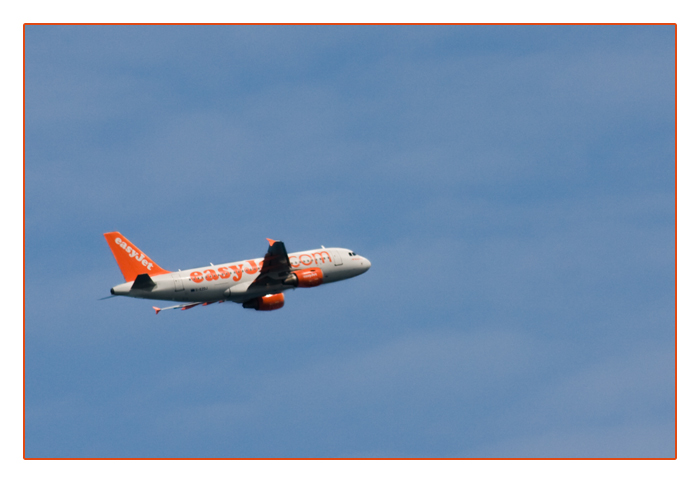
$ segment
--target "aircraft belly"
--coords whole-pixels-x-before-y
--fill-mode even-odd
[[[248,288],[250,284],[240,284],[240,286],[233,286],[228,290],[224,292],[224,297],[228,300],[238,303],[241,303],[251,299],[271,294],[280,293],[293,287],[280,285],[265,287],[266,286],[257,287],[250,289]]]
[[[199,287],[194,291],[190,291],[187,294],[187,301],[203,302],[213,300],[220,300],[224,298],[224,292],[229,287],[220,285],[218,286],[209,286]]]
[[[133,291],[130,295],[134,297],[157,300],[168,300],[182,302],[204,302],[218,300],[222,300],[224,291],[229,288],[230,283],[207,284],[196,284],[187,279],[179,279],[184,283],[178,284],[172,279],[156,279],[156,286],[150,291],[141,290]]]
[[[344,269],[340,266],[334,266],[332,267],[328,267],[327,270],[324,270],[324,283],[330,283],[342,280],[345,278],[344,273]]]

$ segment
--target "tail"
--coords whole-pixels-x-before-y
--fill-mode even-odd
[[[146,273],[150,276],[171,273],[159,266],[125,237],[118,232],[112,232],[104,234],[108,244],[126,281],[127,282],[134,281],[138,275]]]

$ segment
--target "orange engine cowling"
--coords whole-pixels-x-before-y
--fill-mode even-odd
[[[256,298],[243,303],[243,308],[252,308],[258,311],[270,311],[282,308],[284,305],[284,296],[282,293],[278,293]]]
[[[308,268],[306,269],[298,270],[291,273],[284,283],[290,285],[297,287],[301,287],[305,288],[318,286],[323,283],[323,271],[319,268]]]

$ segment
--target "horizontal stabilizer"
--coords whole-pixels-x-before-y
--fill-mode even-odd
[[[131,288],[132,290],[136,289],[137,290],[147,290],[155,287],[155,284],[149,275],[144,273],[145,274],[139,274],[134,281]]]

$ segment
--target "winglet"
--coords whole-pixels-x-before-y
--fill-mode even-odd
[[[271,240],[273,239],[266,238],[266,239],[269,243],[270,247],[271,246],[277,241],[275,240]]]
[[[153,306],[153,307],[155,310],[157,316],[158,314],[162,309],[161,309],[157,307]]]

